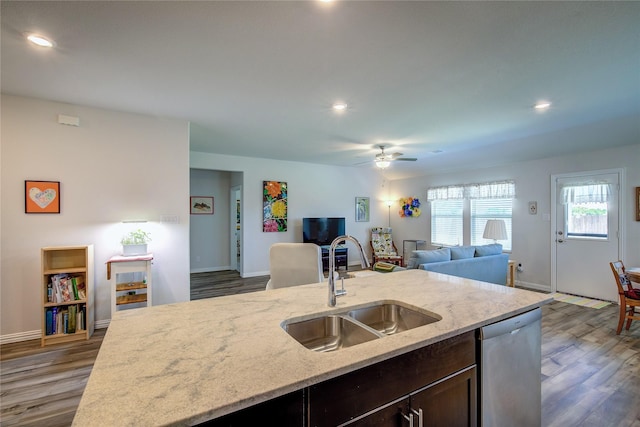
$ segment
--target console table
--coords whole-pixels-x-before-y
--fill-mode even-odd
[[[153,254],[149,253],[144,255],[134,256],[113,256],[106,262],[107,266],[107,277],[111,292],[111,314],[113,318],[118,306],[125,307],[140,307],[143,303],[148,307],[152,306],[152,281],[151,266],[153,258]]]
[[[336,269],[343,267],[348,271],[348,247],[339,246],[335,248],[335,265]],[[329,246],[321,246],[322,254],[322,259],[323,271],[328,271],[329,267]]]

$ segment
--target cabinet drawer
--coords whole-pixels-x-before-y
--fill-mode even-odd
[[[438,380],[474,364],[476,355],[474,332],[472,331],[376,364],[313,386],[309,387],[309,420],[311,426],[330,426],[342,423],[410,393]]]

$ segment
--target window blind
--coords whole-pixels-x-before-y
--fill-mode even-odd
[[[431,246],[454,246],[463,244],[463,218],[464,200],[460,199],[455,199],[451,200],[435,200],[431,202]]]
[[[482,237],[487,220],[492,219],[500,219],[504,220],[507,231],[508,240],[502,241],[497,241],[503,246],[503,250],[508,251],[512,250],[512,199],[472,199],[470,208],[471,220],[471,227],[470,231],[471,239],[471,245],[481,245],[495,243],[490,239],[485,239]]]

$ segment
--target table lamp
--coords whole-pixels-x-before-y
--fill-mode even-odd
[[[483,238],[488,239],[493,239],[495,244],[498,240],[507,240],[508,236],[507,235],[506,226],[504,220],[498,219],[500,220],[487,220],[483,234]]]

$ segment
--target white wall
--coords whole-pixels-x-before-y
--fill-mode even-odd
[[[511,164],[507,166],[428,176],[395,181],[391,181],[391,193],[394,199],[410,196],[419,196],[422,202],[426,202],[426,191],[428,187],[444,185],[512,179],[516,182],[517,198],[513,206],[513,247],[511,258],[523,264],[524,272],[518,274],[517,280],[524,284],[536,285],[541,288],[550,288],[552,282],[551,273],[551,247],[552,243],[551,222],[544,219],[544,214],[551,214],[551,175],[576,172],[618,168],[624,168],[626,186],[622,188],[623,218],[625,232],[623,236],[623,257],[626,265],[640,266],[640,222],[635,221],[634,206],[634,188],[640,186],[640,144],[600,151],[579,153],[568,156]],[[430,213],[427,203],[423,203],[424,211],[420,218],[400,218],[397,213],[392,214],[392,225],[396,244],[401,243],[403,239],[423,239],[430,242]],[[528,201],[538,201],[538,215],[528,214]],[[604,268],[608,268],[608,260],[603,260]]]
[[[242,221],[243,227],[243,275],[247,277],[259,275],[267,275],[269,271],[268,249],[275,242],[302,242],[302,217],[346,217],[346,233],[355,236],[368,250],[369,246],[369,231],[372,226],[387,225],[387,208],[384,202],[388,196],[388,189],[383,176],[370,167],[340,167],[274,160],[191,152],[191,168],[244,172]],[[288,183],[288,231],[279,233],[274,232],[266,233],[262,231],[262,184],[264,180],[284,181]],[[370,222],[355,222],[355,200],[357,196],[370,197],[371,209]],[[359,258],[354,250],[349,250],[350,263],[359,264]],[[218,249],[228,252],[228,243]]]
[[[153,268],[154,304],[189,300],[189,213],[187,199],[189,192],[189,124],[184,121],[130,114],[27,98],[2,95],[1,196],[1,253],[2,270],[0,274],[1,334],[3,339],[10,340],[7,336],[30,335],[41,329],[40,248],[46,246],[95,244],[96,322],[110,320],[110,293],[106,279],[105,260],[121,251],[120,243],[122,220],[146,218],[149,222],[143,226],[151,232],[153,240],[149,246],[155,257]],[[24,214],[24,180],[49,180],[61,182],[61,214]],[[80,127],[63,126],[57,123],[58,113],[80,117]],[[178,215],[179,223],[161,223],[162,215]]]
[[[190,226],[190,266],[191,272],[213,271],[230,269],[230,255],[229,251],[230,245],[230,209],[229,202],[232,172],[191,169],[190,174],[190,186],[191,196],[199,196],[214,197],[214,215],[191,215]]]

